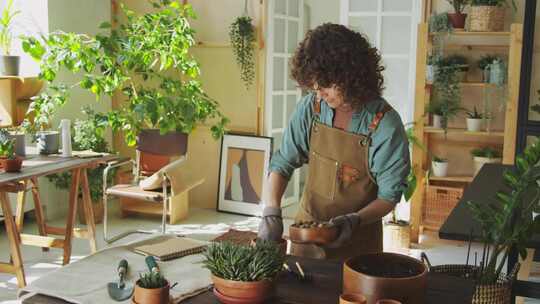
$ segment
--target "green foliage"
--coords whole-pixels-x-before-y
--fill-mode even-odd
[[[256,246],[249,246],[234,244],[229,242],[215,243],[209,245],[204,253],[205,258],[204,267],[210,270],[212,274],[223,279],[248,282],[274,279],[281,269],[284,261],[284,257],[280,252],[278,246],[271,242],[261,241],[257,241]]]
[[[507,0],[472,0],[471,5],[474,6],[504,6],[508,7],[509,5]],[[511,3],[514,10],[515,11],[517,10],[517,6],[515,0],[512,0]]]
[[[94,111],[88,107],[84,107],[82,111],[86,115],[86,119],[82,120],[76,119],[71,129],[72,141],[72,145],[73,149],[78,151],[89,150],[96,152],[102,152],[107,153],[111,152],[107,142],[104,137],[106,128],[108,125],[107,117]],[[104,168],[101,166],[87,171],[89,182],[90,192],[91,198],[93,202],[100,202],[103,194],[102,188],[103,184],[103,172]],[[60,174],[48,175],[47,179],[53,183],[58,189],[68,189],[71,185],[71,173],[65,172]],[[114,176],[114,172],[109,175],[108,183],[112,183]]]
[[[492,253],[478,278],[480,283],[493,284],[497,281],[508,256],[510,249],[514,246],[520,254],[521,258],[525,259],[527,255],[526,247],[531,237],[540,232],[540,216],[533,217],[532,211],[538,211],[540,200],[540,164],[540,140],[537,140],[534,144],[525,149],[524,153],[516,157],[516,163],[515,170],[506,170],[503,176],[505,184],[509,190],[496,192],[496,203],[467,202],[476,220],[481,224],[483,241],[490,247]]]
[[[3,54],[8,55],[10,54],[12,42],[13,37],[11,31],[11,27],[13,20],[20,12],[19,10],[13,10],[13,0],[7,0],[6,6],[2,12],[2,15],[0,19],[0,47],[3,51]]]
[[[464,9],[470,2],[470,0],[446,0],[447,2],[453,6],[455,13],[462,13]]]
[[[115,92],[122,93],[127,101],[120,109],[109,112],[107,116],[109,123],[115,131],[123,131],[128,145],[135,145],[137,133],[146,128],[158,128],[162,134],[173,131],[189,133],[200,123],[212,120],[211,130],[214,137],[218,138],[223,135],[225,124],[229,121],[218,111],[218,103],[205,93],[198,79],[200,72],[198,63],[189,52],[191,47],[195,44],[194,31],[189,24],[189,20],[196,17],[190,5],[183,6],[176,1],[161,0],[151,2],[155,10],[140,16],[122,5],[122,10],[127,21],[117,29],[109,30],[111,24],[103,22],[100,27],[108,32],[91,36],[83,34],[56,32],[51,34],[42,41],[31,37],[23,39],[23,49],[34,58],[40,61],[41,77],[50,83],[54,81],[59,72],[64,69],[74,74],[83,73],[82,80],[67,89],[78,87],[90,91],[98,98],[104,94],[111,95]],[[41,102],[32,106],[38,120],[43,108],[51,108],[56,105],[50,102]]]
[[[139,274],[139,279],[136,283],[141,287],[147,289],[153,289],[162,288],[167,286],[168,282],[160,272],[156,271],[151,271],[153,272],[148,272],[141,274]]]
[[[474,149],[471,151],[471,155],[475,157],[497,158],[499,158],[501,157],[501,153],[500,151],[490,147],[481,147],[483,148],[478,148]]]
[[[432,33],[451,33],[453,30],[453,28],[448,18],[448,17],[447,13],[443,13],[439,14],[434,14],[430,16],[429,23],[429,32]]]
[[[480,119],[484,118],[484,115],[481,113],[479,113],[476,106],[475,105],[473,111],[466,110],[466,111],[468,118],[475,119]]]
[[[254,55],[255,51],[254,46],[256,39],[254,26],[252,24],[252,19],[248,16],[238,17],[231,25],[230,28],[229,35],[235,57],[241,72],[241,78],[247,89],[253,84],[255,77],[255,60]]]
[[[489,64],[493,63],[494,60],[501,60],[503,59],[499,56],[497,55],[493,55],[488,54],[481,56],[482,57],[478,60],[477,64],[480,69],[483,70],[487,68]]]
[[[454,55],[442,58],[434,75],[433,89],[433,98],[428,107],[427,111],[442,116],[442,126],[446,133],[448,121],[456,116],[459,112],[463,110],[461,106],[461,97],[460,78],[458,72],[462,71],[467,61],[465,57],[457,55]]]
[[[532,106],[531,105],[531,109],[539,114],[540,114],[540,104],[536,104]]]
[[[1,128],[0,131],[0,157],[3,158],[13,159],[15,158],[15,154],[14,150],[15,146],[15,139],[10,137],[8,132],[6,128]]]
[[[67,86],[61,84],[59,85],[49,85],[46,92],[41,93],[37,96],[33,97],[26,114],[27,118],[22,122],[22,127],[27,133],[32,134],[38,131],[42,131],[47,129],[51,126],[52,120],[57,111],[65,104],[69,97]],[[30,115],[34,115],[33,123],[32,124],[29,118]]]
[[[427,65],[440,66],[442,58],[440,55],[436,54],[430,54],[427,58]]]
[[[468,61],[466,57],[458,54],[454,54],[443,58],[441,60],[439,63],[439,67],[445,68],[446,67],[457,67],[461,70],[464,71],[468,70]]]
[[[432,161],[435,162],[440,163],[444,163],[448,161],[447,159],[439,157],[435,155],[433,155]]]

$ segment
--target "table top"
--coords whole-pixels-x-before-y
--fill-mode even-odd
[[[87,158],[75,157],[63,157],[57,154],[51,155],[40,155],[34,147],[27,147],[27,154],[24,158],[23,162],[23,166],[20,172],[12,173],[4,172],[0,173],[0,185],[3,185],[7,183],[14,182],[36,177],[52,174],[77,168],[89,167],[121,158],[117,155],[113,154],[104,154],[100,156]]]
[[[472,241],[479,241],[481,237],[481,228],[480,224],[473,216],[467,202],[474,201],[483,204],[489,204],[498,203],[495,195],[497,191],[508,190],[507,186],[503,183],[503,174],[505,170],[514,170],[514,165],[489,164],[485,164],[469,186],[465,190],[463,196],[458,203],[439,230],[439,237],[442,239],[468,241],[472,233]],[[540,234],[533,237],[528,246],[531,248],[540,248]]]

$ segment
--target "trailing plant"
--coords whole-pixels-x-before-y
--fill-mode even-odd
[[[453,30],[453,28],[448,18],[448,17],[447,13],[443,13],[439,14],[434,14],[430,16],[429,22],[428,27],[429,25],[429,32],[432,33],[451,33]]]
[[[501,60],[503,59],[500,56],[487,54],[488,55],[484,55],[478,60],[477,65],[481,70],[486,70],[484,69],[488,68],[488,65],[493,63],[493,61],[498,59]]]
[[[256,40],[255,30],[252,24],[252,19],[245,12],[245,15],[237,18],[230,26],[229,35],[235,58],[240,70],[240,76],[247,89],[253,84],[255,77],[255,53],[254,44]]]
[[[83,107],[82,112],[86,115],[86,119],[79,119],[75,120],[71,130],[72,140],[72,148],[77,151],[91,150],[95,152],[111,153],[110,149],[105,137],[105,131],[108,125],[107,117],[101,114],[97,113],[89,107]],[[100,202],[103,194],[103,166],[87,170],[91,198],[93,202]],[[58,189],[68,189],[71,185],[71,172],[65,172],[58,174],[48,175],[47,179],[53,183]],[[114,170],[108,177],[110,184],[113,180],[115,174]]]
[[[15,139],[10,137],[8,132],[5,128],[1,128],[0,131],[0,158],[15,159]]]
[[[198,78],[200,73],[199,65],[189,52],[195,41],[189,22],[195,15],[190,5],[181,5],[177,0],[149,1],[156,9],[143,15],[139,15],[122,5],[122,11],[127,21],[116,29],[110,30],[111,24],[106,21],[99,26],[105,31],[94,36],[57,31],[40,40],[33,37],[26,37],[23,41],[23,50],[40,62],[40,77],[50,83],[54,82],[61,68],[73,73],[83,73],[82,80],[67,87],[67,91],[77,86],[92,93],[98,98],[103,95],[111,95],[115,92],[121,93],[127,101],[118,109],[108,112],[108,120],[114,131],[123,131],[127,144],[131,146],[136,144],[136,137],[142,129],[151,128],[159,129],[162,134],[174,131],[189,133],[199,124],[211,120],[212,125],[211,130],[214,137],[219,138],[224,132],[224,126],[228,121],[218,109],[218,103],[205,93]],[[44,112],[43,108],[55,107],[55,103],[43,102],[32,105],[32,109],[38,114]],[[50,102],[51,98],[41,98]]]
[[[466,57],[458,54],[454,54],[446,57],[441,60],[439,65],[443,67],[453,66],[454,67],[458,67],[461,71],[465,71],[468,70],[469,66],[468,65],[468,61]]]
[[[438,66],[440,65],[442,58],[440,55],[436,54],[430,54],[427,59],[427,65]]]
[[[508,2],[508,0],[472,0],[471,3],[472,6],[504,6],[508,7],[510,6]],[[511,0],[511,4],[515,12],[517,10],[517,6],[515,0]]]
[[[493,158],[499,158],[501,157],[501,153],[500,151],[490,147],[485,147],[481,148],[478,148],[474,149],[471,151],[471,155],[475,157],[483,157],[492,159]]]
[[[464,9],[470,2],[470,0],[446,0],[448,3],[452,5],[456,14],[462,14]]]
[[[473,111],[469,111],[469,110],[466,111],[468,118],[473,119],[483,119],[484,117],[484,115],[483,114],[478,112],[476,107],[475,105]]]
[[[0,47],[3,51],[3,55],[10,55],[12,43],[13,35],[12,37],[11,26],[15,17],[20,14],[20,10],[13,10],[13,0],[7,0],[6,6],[2,12],[2,15],[0,19]]]
[[[525,260],[527,256],[527,245],[532,236],[540,232],[540,217],[533,217],[533,211],[538,212],[540,200],[540,188],[538,184],[540,180],[540,139],[526,149],[522,154],[516,157],[516,164],[514,170],[506,170],[503,175],[504,183],[509,189],[498,191],[496,195],[496,202],[487,203],[473,202],[467,203],[475,219],[480,223],[482,231],[482,240],[488,249],[486,258],[480,269],[477,281],[482,284],[492,284],[496,283],[507,260],[511,248],[517,249],[521,258]]]
[[[203,254],[205,258],[203,262],[204,267],[210,270],[213,275],[224,279],[238,281],[249,282],[274,279],[281,269],[284,261],[284,257],[280,252],[279,248],[275,243],[260,240],[253,246],[248,246],[236,244],[228,242],[214,243],[209,245]]]
[[[447,130],[448,121],[456,116],[463,109],[461,106],[461,97],[460,78],[458,73],[463,67],[463,60],[462,56],[450,56],[442,59],[436,71],[433,84],[434,88],[433,92],[434,100],[433,105],[438,111],[442,117],[442,126],[445,131]]]
[[[161,273],[162,272],[155,271],[151,271],[145,273],[139,274],[139,279],[136,283],[141,287],[147,289],[154,289],[166,287],[168,284],[168,282]]]

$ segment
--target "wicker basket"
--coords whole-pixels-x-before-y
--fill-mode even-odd
[[[426,190],[426,195],[422,209],[422,219],[421,224],[424,228],[437,231],[446,220],[449,215],[463,195],[463,188],[448,187],[429,185]]]
[[[511,292],[512,284],[517,276],[520,264],[517,262],[514,268],[508,275],[501,273],[496,284],[480,284],[476,285],[476,289],[472,300],[472,304],[511,304]],[[480,268],[472,265],[465,265],[449,264],[445,265],[431,266],[427,258],[423,252],[422,254],[422,259],[428,265],[429,272],[461,277],[475,277]]]
[[[496,31],[504,31],[505,7],[489,6],[472,6],[469,17],[470,23],[469,31],[479,31],[483,32]]]

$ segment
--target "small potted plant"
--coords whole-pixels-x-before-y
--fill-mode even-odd
[[[478,60],[477,64],[482,73],[482,81],[486,83],[489,83],[490,70],[489,68],[493,61],[500,58],[499,56],[487,54],[488,55],[484,55]]]
[[[473,157],[474,162],[475,176],[479,172],[483,165],[487,163],[502,163],[501,155],[500,151],[490,147],[483,147],[481,148],[474,149],[470,152]]]
[[[442,128],[443,112],[444,110],[443,103],[440,102],[436,100],[432,100],[428,105],[426,109],[426,112],[432,115],[432,127],[435,128]]]
[[[465,21],[467,16],[468,15],[463,13],[464,8],[468,5],[470,1],[468,0],[448,0],[446,1],[452,5],[454,9],[454,13],[448,13],[448,18],[450,21],[454,29],[459,31],[459,30],[463,31],[465,26]]]
[[[450,33],[454,30],[449,20],[448,15],[447,13],[442,13],[440,14],[434,14],[430,16],[429,21],[429,32],[434,34],[443,33]]]
[[[169,297],[170,289],[170,284],[159,271],[150,271],[139,275],[139,278],[136,282],[133,295],[133,303],[140,304],[168,304],[170,301]]]
[[[431,83],[433,82],[435,78],[435,74],[438,72],[438,68],[441,58],[439,55],[435,54],[430,54],[427,59],[426,74],[426,81],[427,83]]]
[[[0,167],[4,169],[6,173],[7,172],[19,172],[22,166],[22,158],[16,156],[15,151],[14,153],[15,147],[15,139],[11,138],[7,130],[5,129],[0,129]]]
[[[19,76],[19,71],[20,57],[18,56],[11,55],[11,50],[13,37],[12,35],[11,28],[14,18],[21,12],[18,10],[14,10],[13,5],[13,0],[8,0],[0,18],[0,48],[2,48],[3,54],[0,59],[0,71],[1,75],[6,76]]]
[[[448,172],[448,160],[434,155],[432,161],[432,172],[435,177],[446,177]]]
[[[468,117],[466,119],[467,126],[467,130],[471,132],[477,132],[481,131],[482,127],[482,123],[484,118],[483,114],[478,112],[476,107],[475,105],[473,111],[466,111]]]
[[[505,22],[505,10],[509,5],[509,0],[471,0],[470,21],[470,31],[480,31],[484,32],[495,31],[503,31]],[[517,8],[515,0],[510,1],[515,12]]]
[[[269,299],[273,293],[275,284],[274,280],[283,267],[284,260],[284,256],[276,245],[270,242],[262,241],[258,241],[255,246],[235,244],[228,242],[214,243],[209,245],[207,249],[204,253],[205,259],[203,262],[204,267],[210,270],[214,284],[214,294],[221,300],[225,299],[243,301],[240,303],[251,303],[255,304],[262,303]]]
[[[467,81],[467,73],[469,70],[469,66],[468,61],[466,57],[458,54],[454,54],[446,57],[442,59],[442,63],[441,64],[443,68],[447,68],[452,67],[457,68],[458,78],[459,80],[463,82]]]

